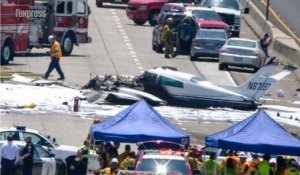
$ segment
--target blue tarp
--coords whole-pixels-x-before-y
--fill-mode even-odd
[[[134,143],[142,141],[157,140],[162,140],[180,143],[185,145],[189,143],[189,138],[188,134],[182,131],[162,116],[145,101],[141,99],[141,101],[135,103],[109,119],[101,123],[92,125],[91,128],[91,134],[95,140],[112,141],[117,141],[121,142]]]
[[[214,134],[207,136],[205,139],[206,146],[210,147],[243,151],[248,151],[253,152],[286,155],[300,155],[300,140],[292,135],[287,131],[278,123],[274,120],[262,109],[261,109],[249,117],[242,121],[236,124],[229,128]]]

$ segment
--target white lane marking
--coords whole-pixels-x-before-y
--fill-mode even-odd
[[[232,77],[228,71],[226,71],[226,73],[229,78],[231,82],[234,86],[237,86],[236,82],[234,81]]]
[[[123,37],[123,39],[129,51],[129,53],[135,62],[135,63],[138,67],[138,70],[139,68],[141,73],[145,72],[144,71],[144,69],[141,65],[141,64],[137,58],[136,60],[137,56],[136,53],[133,48],[132,44],[131,44],[127,35],[120,21],[120,19],[117,15],[115,11],[112,8],[111,10],[111,14],[112,12],[113,16],[116,26],[118,29],[120,33]]]

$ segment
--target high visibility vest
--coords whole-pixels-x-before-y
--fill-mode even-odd
[[[271,167],[269,161],[265,160],[261,161],[257,166],[258,170],[258,174],[261,175],[269,175],[270,173]]]
[[[50,49],[51,53],[54,52],[57,52],[52,54],[51,54],[51,58],[53,58],[60,59],[62,56],[61,46],[60,46],[59,42],[55,41],[54,42]]]
[[[239,166],[240,162],[239,158],[235,156],[230,156],[226,157],[222,163],[223,163],[224,170],[224,174],[227,175],[234,175],[238,174],[239,170]],[[233,168],[230,168],[226,167],[227,162],[230,157],[233,161]]]
[[[80,149],[83,155],[83,158],[88,158],[89,156],[89,152],[90,152],[89,148],[84,145],[80,147]]]
[[[133,158],[127,157],[126,159],[121,162],[120,168],[124,170],[128,170],[128,168],[134,168],[135,163],[135,159]]]
[[[298,175],[297,167],[291,166],[289,167],[290,175]]]
[[[202,170],[202,174],[205,175],[215,175],[220,174],[220,171],[221,167],[220,163],[215,160],[209,159],[207,160],[206,160],[204,164],[202,169],[200,170]]]

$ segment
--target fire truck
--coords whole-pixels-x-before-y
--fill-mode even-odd
[[[86,43],[91,42],[91,38],[88,35],[88,17],[90,13],[90,9],[86,0],[6,0],[0,0],[1,6],[0,15],[1,13],[1,27],[0,25],[1,36],[0,40],[1,46],[1,64],[7,64],[13,59],[15,54],[27,53],[33,48],[49,48],[50,46],[48,39],[48,35],[54,35],[57,41],[61,43],[62,54],[67,56],[71,54],[74,45],[78,45],[80,43]]]

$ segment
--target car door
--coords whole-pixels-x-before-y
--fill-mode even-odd
[[[54,156],[50,156],[49,152],[42,147],[43,146],[38,145],[37,144],[35,148],[39,157],[38,158],[39,160],[37,161],[41,162],[41,171],[37,173],[39,174],[46,175],[55,175],[56,169],[56,162]]]

